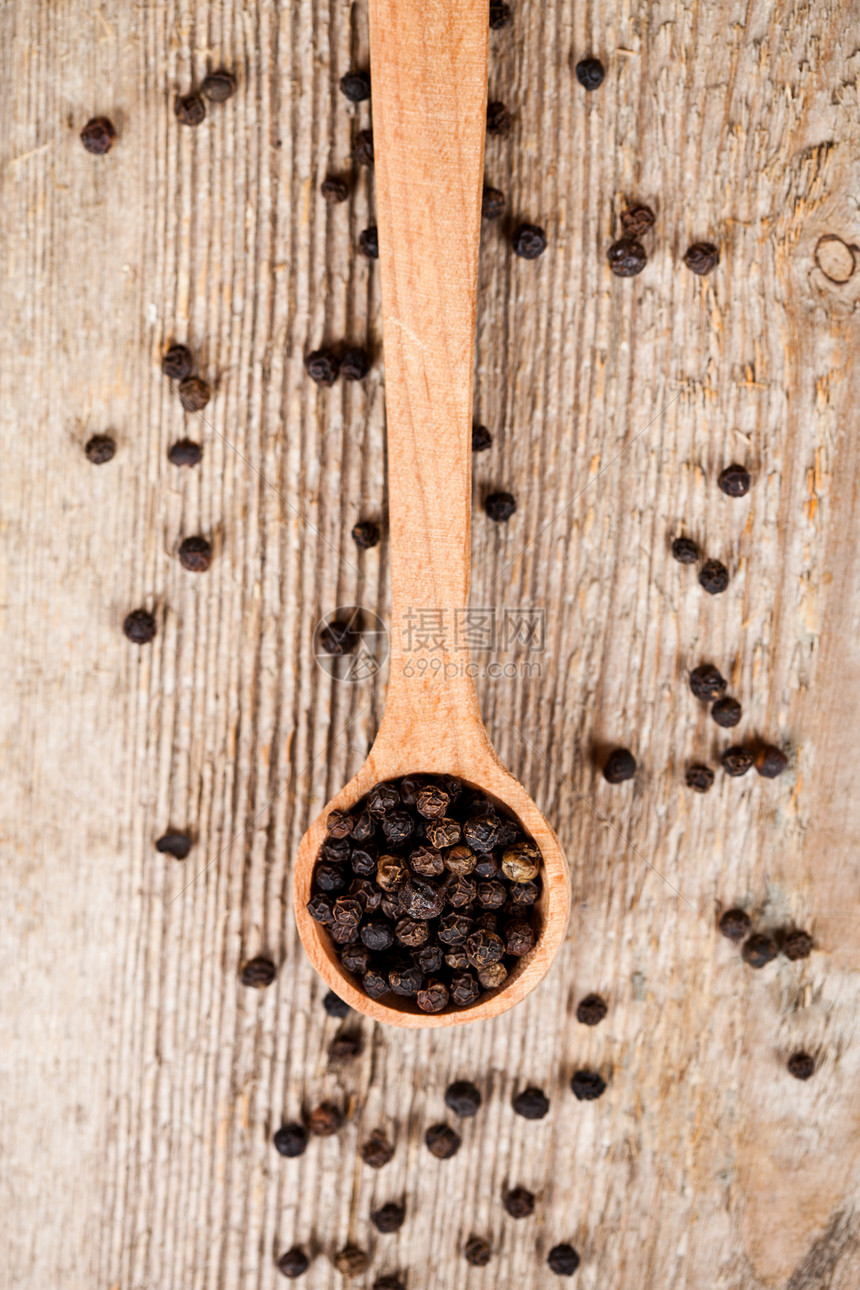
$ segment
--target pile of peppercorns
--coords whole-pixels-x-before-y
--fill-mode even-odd
[[[610,269],[617,276],[625,278],[637,276],[646,267],[648,255],[641,239],[653,229],[656,217],[652,209],[646,205],[638,203],[630,203],[620,212],[621,236],[608,247],[607,256]],[[697,276],[706,276],[719,264],[719,247],[709,242],[697,242],[690,246],[684,256],[684,264]]]
[[[371,999],[411,999],[428,1014],[474,1005],[485,992],[498,989],[518,962],[534,948],[539,931],[534,907],[541,894],[541,853],[512,815],[452,775],[419,775],[378,783],[350,812],[332,811],[327,819],[327,836],[315,865],[309,912],[334,941],[341,963]]]
[[[742,707],[738,700],[726,694],[727,683],[717,668],[710,664],[701,664],[691,671],[689,679],[691,691],[696,698],[711,704],[711,716],[720,727],[727,729],[735,727],[741,721]],[[722,753],[721,762],[726,774],[734,778],[745,775],[754,765],[760,777],[771,779],[778,777],[787,767],[789,761],[784,752],[772,745],[760,743],[753,747],[734,744]],[[698,793],[708,792],[714,781],[714,771],[708,766],[698,762],[688,767],[686,774],[686,785]]]

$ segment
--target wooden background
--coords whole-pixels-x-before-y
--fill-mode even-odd
[[[356,1286],[400,1269],[412,1290],[558,1285],[543,1260],[558,1240],[577,1245],[580,1290],[854,1290],[860,1280],[858,1034],[860,798],[853,755],[860,713],[858,272],[836,285],[815,264],[821,236],[858,244],[858,14],[850,3],[516,0],[513,27],[491,34],[490,92],[516,115],[511,138],[487,141],[487,179],[507,192],[511,214],[546,226],[550,248],[536,264],[513,258],[505,225],[486,226],[481,256],[475,416],[493,429],[493,449],[476,459],[474,494],[510,488],[521,508],[506,528],[475,514],[472,604],[545,610],[548,635],[538,674],[478,680],[482,708],[496,747],[555,825],[572,863],[574,910],[568,941],[549,979],[521,1007],[491,1023],[424,1035],[363,1026],[364,1056],[340,1073],[326,1064],[334,1033],[290,916],[291,857],[309,820],[362,761],[383,709],[384,676],[347,686],[315,663],[313,629],[337,605],[357,603],[387,615],[387,545],[359,554],[348,533],[358,516],[385,517],[384,396],[376,270],[354,248],[373,211],[372,176],[356,172],[350,203],[328,210],[317,192],[326,173],[348,173],[352,134],[370,120],[337,92],[339,75],[367,58],[366,8],[341,1],[17,4],[1,8],[3,549],[2,1003],[2,1286],[129,1290],[274,1288],[276,1255],[297,1241],[314,1254],[307,1290],[342,1285],[330,1256],[349,1239],[372,1250],[372,1269]],[[688,668],[715,661],[744,705],[742,737],[764,737],[794,750],[780,781],[724,778],[703,798],[682,785],[690,759],[715,761],[728,742],[687,690]],[[720,908],[737,902],[765,929],[801,925],[817,938],[813,958],[752,972],[714,928]],[[475,1078],[486,1100],[453,1161],[432,1161],[421,1143],[451,1077]],[[632,282],[612,278],[604,257],[624,198],[645,200],[658,212],[646,271]],[[351,1108],[348,1127],[290,1162],[275,1155],[270,1133],[326,1096]],[[307,350],[346,339],[375,349],[375,369],[363,384],[318,391],[302,373]],[[185,417],[158,363],[169,339],[188,341],[216,395],[201,417]],[[236,70],[239,92],[195,130],[175,123],[171,100],[220,64]],[[730,590],[713,599],[668,554],[669,539],[683,529],[731,568]],[[613,743],[631,746],[641,765],[634,784],[606,786],[596,762]],[[179,567],[177,544],[195,532],[211,536],[217,557],[203,577]],[[259,994],[238,985],[239,964],[264,951],[280,965],[277,984]],[[119,137],[109,157],[88,156],[77,134],[98,113],[112,117]],[[513,1116],[509,1097],[528,1082],[544,1087],[553,1107],[538,1125]],[[377,1174],[359,1162],[358,1143],[380,1126],[397,1142],[394,1161]],[[158,639],[141,650],[122,637],[123,615],[140,604],[157,613]],[[567,1082],[578,1065],[601,1069],[610,1085],[599,1103],[577,1104]],[[371,1231],[370,1206],[405,1195],[409,1218],[396,1237]],[[747,500],[725,499],[715,477],[733,459],[749,465],[755,482]],[[153,842],[168,826],[191,830],[196,844],[184,865],[156,853]],[[698,280],[681,263],[688,243],[718,241],[720,268]],[[515,1223],[499,1203],[507,1181],[538,1193],[537,1215]],[[574,62],[595,51],[609,69],[603,88],[589,96],[574,82]],[[576,1024],[575,1003],[590,990],[607,996],[610,1016],[594,1031]],[[200,468],[177,470],[165,452],[185,432],[206,445]],[[81,451],[89,435],[110,429],[119,441],[115,460],[96,469]],[[471,1270],[460,1251],[473,1230],[493,1240],[494,1263]],[[805,1047],[820,1065],[805,1085],[786,1074],[787,1055]]]

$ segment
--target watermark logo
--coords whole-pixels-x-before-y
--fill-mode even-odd
[[[374,611],[358,606],[343,606],[329,614],[317,624],[313,638],[314,657],[322,670],[339,682],[353,684],[373,679],[383,667],[389,652],[389,635],[382,621]]]

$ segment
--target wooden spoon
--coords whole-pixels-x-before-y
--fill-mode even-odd
[[[487,89],[487,0],[370,0],[370,23],[375,179],[384,343],[392,587],[391,670],[384,715],[372,749],[356,776],[332,799],[302,839],[294,874],[295,913],[301,938],[314,967],[333,990],[353,1008],[379,1021],[406,1027],[439,1027],[496,1016],[518,1002],[543,979],[563,939],[569,912],[569,871],[556,835],[523,787],[498,760],[483,725],[465,651],[452,649],[454,616],[467,605],[470,576],[471,437],[474,337]],[[540,931],[534,950],[517,965],[500,988],[470,1007],[428,1016],[412,1000],[389,996],[378,1002],[366,997],[341,966],[327,932],[307,912],[314,866],[331,809],[349,809],[378,782],[412,773],[453,773],[509,808],[536,841],[543,855],[543,893],[535,911]],[[448,650],[408,649],[407,627],[424,611],[442,612]]]

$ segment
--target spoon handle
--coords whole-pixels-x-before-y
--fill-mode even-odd
[[[392,584],[392,661],[389,708],[411,674],[422,690],[433,678],[415,673],[413,630],[436,623],[449,651],[453,649],[454,615],[467,605],[470,575],[471,436],[477,271],[486,113],[488,22],[487,0],[369,0],[375,178],[384,346]],[[472,685],[444,687],[466,697]]]

